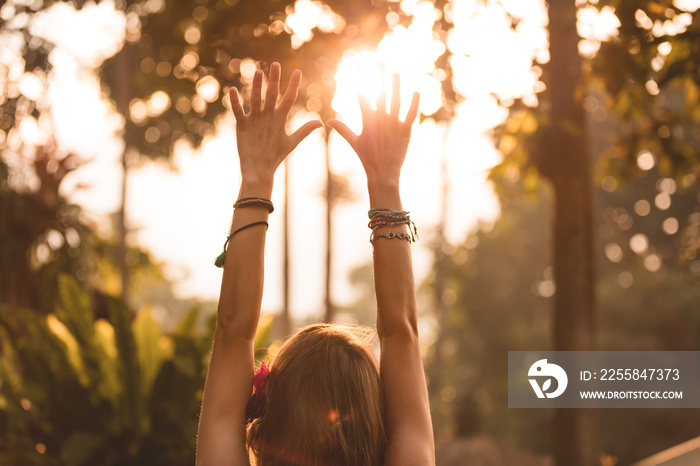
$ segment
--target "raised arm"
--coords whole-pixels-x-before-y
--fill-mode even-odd
[[[374,249],[374,275],[377,303],[377,330],[381,347],[380,373],[386,397],[389,435],[385,464],[390,465],[434,465],[434,443],[426,381],[420,352],[417,325],[417,307],[410,246],[411,236],[405,225],[385,225],[375,228],[372,238]],[[372,110],[366,98],[360,97],[363,125],[362,133],[356,136],[344,123],[331,119],[327,124],[338,131],[350,144],[359,156],[367,175],[371,209],[392,210],[389,214],[401,216],[404,212],[399,190],[400,173],[409,143],[412,125],[417,115],[419,99],[418,94],[414,94],[404,122],[399,119],[400,99],[400,78],[395,74],[389,112],[386,111],[386,97],[383,91],[377,99],[377,110]]]
[[[278,106],[280,64],[272,63],[264,103],[262,96],[263,71],[257,71],[253,81],[250,112],[245,115],[236,89],[232,88],[230,93],[231,107],[236,119],[237,142],[242,180],[232,223],[225,256],[223,276],[217,314],[217,323],[210,363],[205,385],[197,439],[197,464],[211,466],[249,464],[245,443],[245,407],[251,395],[254,368],[253,343],[259,317],[263,287],[264,244],[270,205],[258,199],[270,200],[275,171],[288,154],[312,131],[323,124],[319,121],[309,121],[290,136],[286,134],[285,125],[290,111],[296,99],[302,75],[297,69],[291,76],[288,88]]]

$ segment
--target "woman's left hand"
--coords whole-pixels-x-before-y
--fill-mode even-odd
[[[263,73],[261,69],[255,72],[250,101],[251,111],[246,115],[240,103],[237,88],[230,88],[230,99],[232,110],[236,118],[237,142],[241,173],[243,182],[251,182],[272,183],[276,169],[292,150],[315,129],[324,125],[320,120],[311,120],[291,134],[287,134],[285,128],[290,111],[296,100],[301,81],[301,71],[295,70],[292,74],[287,89],[277,107],[281,69],[280,64],[275,62],[271,65],[268,85],[264,101],[262,97],[262,89]]]

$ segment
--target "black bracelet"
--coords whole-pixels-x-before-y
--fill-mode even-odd
[[[255,197],[250,197],[238,199],[234,204],[234,209],[240,207],[264,206],[268,209],[269,213],[273,213],[274,209],[273,203],[267,199]]]
[[[242,231],[253,226],[265,224],[267,230],[269,226],[268,222],[264,221],[257,221],[259,222],[254,222],[239,228],[234,231],[229,235],[224,244],[223,248],[223,252],[216,258],[214,262],[215,266],[221,268],[224,266],[227,249],[228,244],[233,237],[233,236]]]

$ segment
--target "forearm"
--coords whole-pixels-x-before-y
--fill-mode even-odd
[[[264,250],[266,234],[266,225],[260,224],[241,231],[232,237],[228,245],[224,267],[217,317],[217,328],[233,332],[241,338],[253,340],[257,326],[262,298],[264,275]],[[263,206],[248,206],[236,208],[232,221],[231,232],[250,224],[268,220],[268,210]],[[272,191],[272,181],[248,180],[244,179],[239,192],[238,199],[250,197],[270,199]]]
[[[406,240],[382,238],[375,238],[373,253],[375,287],[377,302],[377,330],[380,338],[398,335],[417,335],[417,309],[410,243]],[[397,179],[395,182],[368,183],[370,198],[370,208],[375,209],[390,209],[403,211]],[[406,225],[381,226],[381,233],[395,232],[393,233],[407,232]]]
[[[386,398],[387,416],[390,438],[385,457],[385,465],[419,464],[424,465],[434,464],[434,446],[427,390],[419,343],[417,325],[417,309],[410,242],[400,238],[379,237],[375,234],[407,233],[407,226],[403,225],[380,226],[374,233],[374,270],[377,301],[377,330],[381,347],[380,374]],[[370,186],[370,204],[373,209],[388,209],[403,211],[397,184],[390,187],[384,185],[380,188]]]

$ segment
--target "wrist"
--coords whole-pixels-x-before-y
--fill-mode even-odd
[[[257,197],[270,200],[271,198],[273,186],[273,179],[259,179],[243,178],[241,184],[238,196],[238,198],[253,197]]]
[[[390,209],[399,210],[403,210],[400,194],[399,183],[399,179],[391,180],[385,180],[376,181],[368,180],[368,189],[370,201],[370,208]]]

